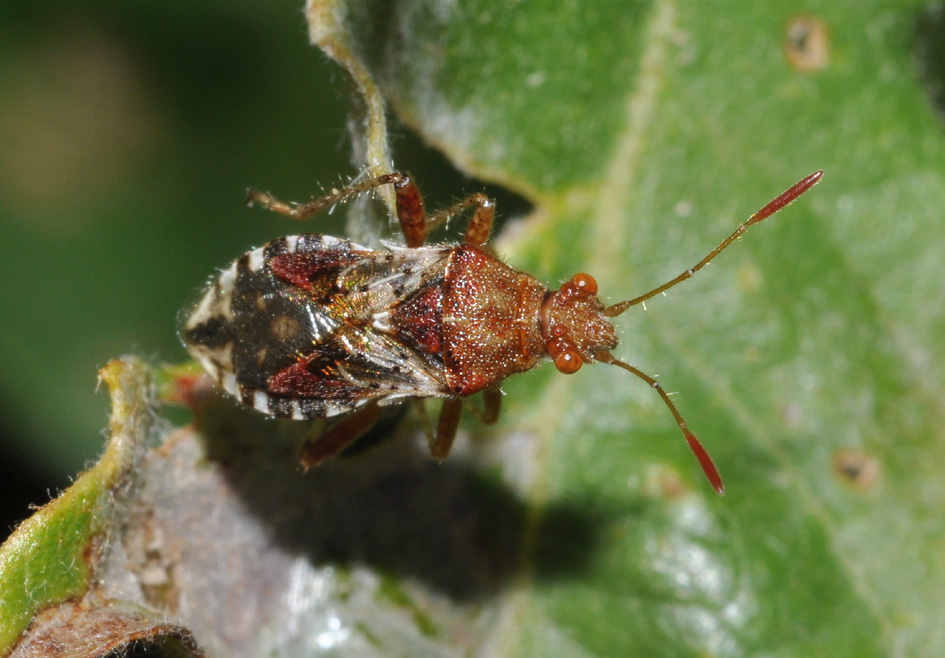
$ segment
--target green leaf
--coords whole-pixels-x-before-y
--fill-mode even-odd
[[[121,596],[110,597],[105,565],[114,561],[127,511],[132,478],[147,447],[153,427],[148,372],[140,361],[130,358],[109,363],[99,374],[110,389],[113,407],[106,450],[95,466],[79,476],[69,488],[20,525],[0,547],[0,654],[16,658],[54,653],[81,658],[161,646],[167,656],[199,657],[189,632],[167,621],[163,615],[151,616],[141,608],[124,603]],[[127,572],[118,570],[118,579],[126,580]]]
[[[937,548],[943,538],[940,408],[943,386],[940,254],[945,246],[937,217],[944,195],[942,126],[917,76],[915,42],[921,3],[842,4],[806,9],[825,25],[830,55],[823,70],[795,70],[781,46],[800,6],[610,1],[589,3],[533,2],[510,6],[481,2],[347,3],[350,15],[363,18],[361,50],[399,117],[466,171],[522,192],[535,204],[535,214],[498,240],[510,263],[553,283],[585,270],[598,278],[602,297],[615,302],[646,290],[693,264],[742,219],[800,177],[818,168],[826,170],[823,184],[734,247],[694,281],[619,319],[624,342],[616,354],[656,374],[714,456],[727,481],[727,496],[715,499],[656,395],[614,368],[589,367],[570,379],[546,371],[508,381],[504,429],[533,445],[508,472],[527,472],[526,576],[505,604],[490,641],[517,655],[842,655],[927,654],[937,646],[944,562]],[[562,535],[559,540],[594,544],[573,578],[541,578],[542,561],[575,548],[545,546],[546,507],[563,503],[585,511],[593,537]]]

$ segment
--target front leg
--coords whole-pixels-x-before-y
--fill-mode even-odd
[[[476,207],[475,211],[468,225],[463,241],[470,246],[481,247],[488,242],[493,224],[495,208],[495,202],[484,194],[476,193],[450,207],[435,214],[428,223],[431,227],[449,219],[470,207]]]
[[[431,217],[427,216],[422,197],[411,175],[399,172],[391,172],[366,181],[355,183],[304,204],[287,203],[279,200],[267,193],[252,189],[247,192],[247,203],[251,205],[258,203],[267,209],[300,221],[306,220],[319,212],[383,185],[392,185],[395,191],[397,218],[407,246],[413,248],[420,247],[425,243],[430,229],[469,208],[476,207],[465,234],[464,243],[480,248],[488,242],[493,222],[495,206],[494,201],[479,192]]]
[[[252,189],[247,192],[247,201],[249,205],[258,204],[269,210],[289,217],[298,221],[306,220],[319,212],[383,185],[392,185],[395,191],[397,215],[407,246],[418,247],[425,243],[429,226],[422,198],[416,185],[408,174],[397,172],[391,172],[366,181],[355,183],[304,204],[287,203],[279,200],[267,193]]]

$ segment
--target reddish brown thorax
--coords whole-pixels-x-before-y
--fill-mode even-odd
[[[450,388],[457,395],[470,395],[496,384],[512,374],[526,371],[535,366],[545,353],[539,326],[539,313],[547,289],[532,276],[515,270],[477,248],[467,245],[459,245],[451,253],[444,275],[442,316],[443,338],[443,359]]]
[[[584,273],[580,273],[561,286],[560,291],[547,293],[541,309],[541,333],[545,349],[559,371],[568,374],[576,372],[584,362],[593,361],[597,353],[615,348],[618,342],[615,327],[603,313],[605,307],[596,296],[597,284],[593,277]]]
[[[567,374],[575,372],[586,362],[593,361],[596,354],[617,347],[616,329],[603,313],[605,306],[597,299],[597,282],[588,274],[577,274],[557,291],[551,291],[530,275],[513,269],[476,247],[460,244],[450,254],[444,272],[442,284],[395,308],[391,314],[391,322],[402,339],[427,353],[441,358],[449,388],[454,395],[468,396],[494,385],[511,375],[529,370],[547,355],[560,371]]]

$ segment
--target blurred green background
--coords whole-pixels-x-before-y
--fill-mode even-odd
[[[344,76],[318,49],[310,46],[300,1],[281,0],[269,3],[208,1],[181,5],[156,2],[5,2],[0,5],[0,299],[3,303],[0,351],[0,528],[28,515],[27,503],[42,503],[101,452],[108,404],[104,391],[96,392],[96,371],[111,358],[131,351],[159,362],[177,362],[186,358],[174,332],[177,312],[215,270],[249,248],[298,229],[286,219],[244,206],[245,188],[257,186],[288,200],[302,200],[357,173],[350,162],[350,145],[345,126],[348,98]],[[394,128],[398,160],[417,174],[432,205],[449,203],[460,190],[478,189],[401,127]],[[340,232],[341,217],[336,213],[306,227],[305,231]]]
[[[129,351],[172,362],[185,358],[175,334],[175,314],[188,297],[213,271],[246,249],[288,231],[284,220],[244,208],[243,197],[246,186],[262,186],[288,198],[305,197],[349,172],[343,85],[334,66],[309,44],[299,1],[281,0],[275,3],[207,2],[179,5],[156,2],[4,2],[0,8],[0,289],[4,320],[0,326],[0,408],[5,500],[15,519],[28,514],[23,499],[45,503],[45,487],[59,487],[102,450],[108,398],[96,389],[96,371],[111,358]],[[18,493],[9,487],[17,475],[44,484]]]

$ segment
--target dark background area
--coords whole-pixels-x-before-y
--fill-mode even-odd
[[[190,294],[218,267],[241,252],[288,229],[283,223],[245,209],[241,199],[247,185],[265,186],[291,198],[317,192],[319,180],[331,184],[352,171],[347,159],[342,81],[334,66],[308,44],[300,3],[284,1],[264,6],[249,2],[209,2],[173,7],[156,2],[122,3],[9,2],[0,7],[0,297],[4,306],[0,346],[0,473],[3,529],[30,514],[26,504],[43,504],[101,452],[108,409],[107,393],[96,390],[96,371],[111,358],[133,351],[157,362],[176,362],[185,358],[175,336],[175,316]]]
[[[287,200],[303,200],[356,175],[345,125],[348,102],[345,75],[309,42],[301,2],[213,2],[174,6],[152,1],[132,3],[103,0],[87,3],[13,1],[0,6],[0,298],[4,322],[0,323],[0,527],[7,531],[30,514],[29,505],[44,504],[100,455],[109,406],[106,391],[96,389],[96,371],[112,358],[133,352],[159,363],[177,363],[186,358],[176,336],[176,314],[208,277],[244,251],[280,235],[301,231],[335,233],[343,231],[341,213],[323,216],[300,229],[285,219],[243,205],[246,187],[259,187]],[[420,182],[430,208],[445,206],[466,193],[483,190],[499,199],[500,215],[523,211],[524,202],[466,178],[396,122],[392,130],[398,166],[410,170]]]

